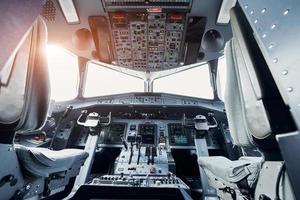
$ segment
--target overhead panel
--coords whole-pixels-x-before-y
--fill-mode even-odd
[[[177,67],[182,61],[182,50],[183,32],[185,24],[185,13],[143,13],[145,12],[118,13],[114,12],[109,15],[111,24],[112,34],[115,51],[116,64],[123,67],[130,67],[136,70],[143,70],[147,69],[152,71]]]
[[[62,47],[79,56],[91,60],[96,60],[108,64],[112,64],[125,70],[132,70],[136,73],[144,72],[165,71],[196,63],[203,63],[220,57],[223,53],[223,48],[226,42],[231,36],[231,30],[228,23],[220,25],[216,23],[217,18],[220,11],[222,1],[175,0],[89,0],[83,1],[75,0],[71,1],[78,15],[79,23],[67,23],[64,13],[58,1],[51,0],[47,0],[42,14],[47,24],[48,32],[48,41],[52,44],[60,44]]]
[[[184,64],[184,34],[186,23],[186,15],[189,11],[192,4],[192,0],[178,0],[174,1],[166,0],[130,0],[126,1],[116,0],[104,0],[103,4],[106,10],[109,14],[112,41],[114,49],[114,59],[113,64],[123,67],[131,68],[135,70],[146,71],[156,71],[166,69],[174,68]]]

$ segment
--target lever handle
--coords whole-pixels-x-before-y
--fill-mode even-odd
[[[64,112],[62,116],[62,119],[65,119],[73,109],[73,106],[69,105]]]
[[[121,139],[125,149],[128,150],[128,145],[123,136],[124,135],[121,135]]]

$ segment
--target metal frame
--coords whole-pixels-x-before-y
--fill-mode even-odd
[[[208,178],[204,170],[201,166],[199,166],[199,170],[201,182],[203,193],[202,199],[204,200],[209,199],[217,199],[217,194],[215,188],[214,188],[209,185]],[[205,137],[201,137],[203,138],[196,138],[194,139],[197,157],[199,158],[202,157],[208,157],[209,155],[209,154]]]
[[[300,182],[300,175],[299,171],[300,161],[299,156],[297,156],[297,154],[300,150],[300,145],[296,145],[297,143],[299,144],[300,142],[300,137],[299,132],[292,132],[294,133],[289,133],[281,135],[278,135],[277,138],[281,151],[283,157],[285,162],[290,181],[292,185],[293,191],[296,198],[296,199],[300,199],[300,192],[299,188]]]
[[[300,128],[300,82],[299,78],[300,72],[300,61],[299,57],[300,53],[300,43],[299,36],[300,32],[299,19],[300,15],[299,11],[300,7],[299,1],[295,0],[288,0],[284,1],[276,0],[267,0],[263,1],[255,0],[239,0],[239,3],[253,31],[254,36],[266,61],[281,95],[286,105],[289,106],[291,114],[298,129]],[[295,153],[299,151],[300,137],[298,131],[291,134],[288,133],[279,135],[277,137],[282,156],[286,163],[287,169],[295,195],[296,199],[300,199],[300,192],[298,188],[300,183],[299,166],[300,166],[299,159]]]
[[[256,0],[238,0],[253,30],[256,39],[259,45],[281,94],[285,102],[290,108],[299,129],[300,125],[300,84],[299,80],[300,68],[300,61],[299,57],[300,53],[300,42],[299,38],[300,30],[299,21],[300,15],[299,11],[300,7],[299,1],[295,0],[287,0],[283,1],[277,0],[266,0],[262,1]]]
[[[80,186],[85,184],[87,180],[91,170],[94,160],[95,153],[98,146],[99,134],[100,134],[104,131],[102,129],[101,132],[94,135],[89,134],[85,145],[84,151],[85,151],[89,153],[89,156],[86,160],[79,173],[76,178],[74,185],[71,192],[68,197],[72,198],[75,193],[76,193]]]

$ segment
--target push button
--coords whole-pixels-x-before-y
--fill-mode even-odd
[[[154,166],[150,166],[150,173],[155,173],[156,171],[155,167]]]

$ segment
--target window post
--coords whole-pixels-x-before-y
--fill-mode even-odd
[[[213,93],[215,101],[216,100],[220,100],[218,96],[218,82],[217,78],[218,64],[218,59],[213,59],[215,60],[208,61],[208,64],[210,73],[210,77],[211,85],[213,89]]]
[[[83,94],[85,81],[85,77],[87,66],[87,64],[89,60],[83,57],[78,57],[78,61],[79,75],[79,80],[78,91],[77,98],[83,98]]]

